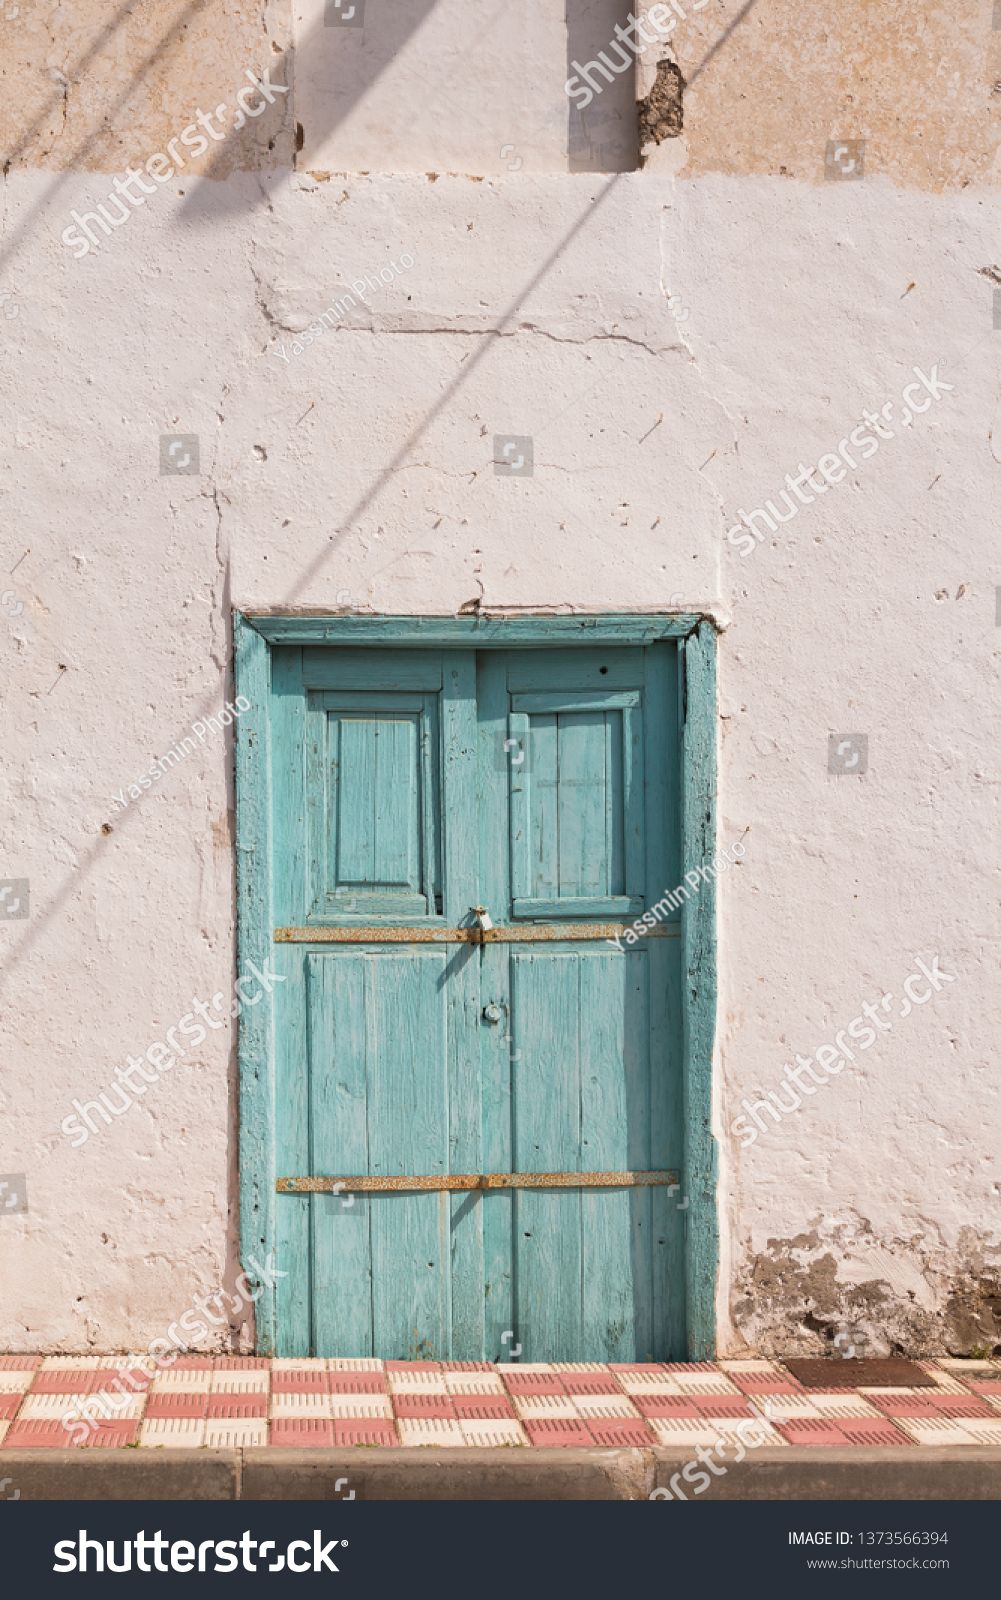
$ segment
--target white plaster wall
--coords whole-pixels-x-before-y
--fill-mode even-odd
[[[30,1212],[0,1221],[0,1346],[13,1349],[115,1349],[148,1342],[188,1305],[237,1275],[235,1033],[222,1029],[117,1123],[75,1150],[59,1132],[72,1098],[93,1099],[128,1051],[141,1051],[201,998],[231,991],[234,969],[231,740],[216,737],[125,811],[111,798],[203,715],[231,697],[229,609],[355,607],[376,613],[446,613],[479,596],[484,608],[665,609],[676,594],[721,622],[721,843],[745,836],[745,862],[720,880],[721,987],[717,1093],[724,1262],[719,1295],[723,1348],[817,1342],[800,1314],[852,1315],[851,1285],[883,1282],[888,1301],[869,1321],[922,1348],[949,1344],[949,1298],[998,1262],[1001,1174],[998,1170],[998,639],[994,618],[997,353],[988,280],[998,219],[995,191],[919,196],[880,180],[816,188],[783,179],[603,176],[231,178],[162,191],[97,253],[75,262],[59,240],[71,206],[88,210],[111,186],[100,174],[9,174],[4,229],[23,240],[3,275],[21,314],[0,324],[3,422],[0,565],[26,610],[0,616],[2,876],[31,878],[32,917],[2,925],[0,1168],[28,1174]],[[806,1055],[935,952],[956,981],[894,1030],[792,1119],[744,1150],[728,1131],[741,1097],[774,1087],[793,1051]],[[724,530],[852,428],[934,361],[955,389],[843,484],[742,560]],[[415,266],[287,364],[275,353],[358,277],[407,252]],[[160,477],[157,435],[174,430],[201,436],[201,476]],[[492,471],[493,433],[534,435],[535,476],[505,480]],[[827,774],[829,733],[868,732],[870,770],[862,779]],[[767,1275],[780,1258],[791,1288]]]

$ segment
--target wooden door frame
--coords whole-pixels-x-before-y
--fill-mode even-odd
[[[235,611],[234,616],[235,693],[250,702],[236,724],[236,819],[238,972],[246,972],[248,961],[260,966],[273,952],[270,726],[271,649],[276,645],[500,648],[614,645],[643,647],[667,639],[681,645],[681,869],[683,876],[713,861],[716,848],[717,748],[717,637],[713,621],[694,615],[598,614],[514,618],[466,617],[289,616]],[[715,878],[707,872],[698,893],[685,901],[682,916],[684,1053],[683,1057],[684,1151],[682,1191],[688,1198],[685,1253],[688,1360],[705,1360],[715,1355],[719,1232],[717,1207],[718,1145],[712,1133],[712,1076],[717,1010]],[[249,1278],[264,1290],[256,1302],[257,1350],[269,1355],[277,1348],[277,1292],[262,1280],[250,1258],[266,1269],[275,1243],[275,1093],[273,1011],[268,999],[244,1011],[239,1023],[239,1162],[241,1178],[241,1257]]]

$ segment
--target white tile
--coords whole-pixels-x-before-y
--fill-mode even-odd
[[[723,1373],[715,1374],[697,1373],[690,1376],[686,1374],[675,1373],[671,1375],[678,1387],[678,1392],[689,1395],[739,1395],[741,1391]]]
[[[507,1373],[518,1371],[537,1372],[556,1372],[556,1367],[551,1363],[527,1363],[519,1361],[508,1363],[497,1363],[496,1371]]]
[[[576,1362],[560,1363],[552,1363],[552,1370],[556,1372],[582,1372],[603,1373],[607,1371],[607,1366],[601,1363],[589,1362]]]
[[[132,1395],[127,1401],[116,1395],[114,1399],[120,1403],[101,1402],[98,1395],[67,1395],[29,1394],[22,1405],[20,1413],[21,1417],[37,1417],[60,1418],[72,1411],[83,1417],[91,1417],[95,1420],[133,1420],[141,1416],[145,1400],[145,1395]]]
[[[467,1442],[457,1421],[445,1418],[396,1418],[402,1446],[429,1446],[465,1447]]]
[[[385,1374],[390,1392],[423,1393],[448,1393],[443,1374],[431,1372],[408,1372],[390,1371]]]
[[[327,1371],[329,1364],[327,1358],[272,1358],[272,1371],[311,1370],[318,1370]]]
[[[299,1393],[282,1393],[271,1395],[271,1418],[312,1417],[326,1419],[332,1419],[331,1398],[330,1394],[309,1392]]]
[[[393,1414],[390,1399],[385,1395],[331,1395],[330,1399],[330,1414],[334,1419],[367,1418],[387,1419],[392,1420]]]
[[[183,1370],[167,1369],[159,1372],[153,1377],[150,1387],[150,1393],[165,1392],[209,1392],[213,1374],[210,1369]]]
[[[203,1445],[206,1425],[205,1419],[184,1417],[146,1419],[141,1425],[139,1441],[140,1447],[196,1448]]]
[[[506,1393],[503,1383],[497,1375],[483,1372],[471,1373],[447,1372],[444,1377],[447,1391],[452,1394],[471,1395],[502,1394]]]
[[[367,1358],[329,1358],[327,1362],[328,1369],[332,1371],[383,1371],[385,1362],[381,1359]]]
[[[962,1426],[973,1438],[977,1444],[997,1447],[1001,1445],[1001,1416],[996,1421],[983,1418],[967,1417],[961,1420]]]
[[[115,1366],[117,1358],[106,1356],[94,1356],[52,1356],[44,1358],[41,1364],[40,1371],[65,1370],[98,1370],[104,1368],[109,1370]]]
[[[895,1417],[891,1420],[919,1444],[931,1446],[971,1445],[978,1442],[966,1428],[965,1423],[976,1419],[964,1419],[963,1424],[953,1419],[940,1419],[925,1417]]]
[[[785,1442],[781,1435],[761,1418],[745,1419],[673,1418],[669,1419],[645,1418],[661,1444],[672,1446],[710,1446],[720,1439],[738,1455],[741,1443],[749,1457],[755,1449],[764,1446],[783,1446]],[[734,1458],[728,1449],[727,1454],[721,1458],[723,1464]]]
[[[577,1409],[573,1397],[556,1395],[526,1395],[512,1394],[510,1397],[517,1415],[524,1420],[531,1421],[549,1418],[579,1418],[580,1414]]]
[[[642,1374],[631,1372],[619,1372],[612,1375],[627,1394],[670,1394],[679,1395],[683,1392],[667,1374]]]
[[[528,1445],[527,1436],[517,1423],[509,1419],[460,1419],[460,1428],[467,1446],[492,1447],[507,1445]]]
[[[268,1445],[268,1431],[266,1419],[208,1419],[205,1425],[205,1436],[204,1443],[211,1448],[249,1448]]]
[[[640,1417],[640,1412],[626,1394],[619,1397],[611,1395],[573,1395],[573,1399],[579,1415],[584,1418],[593,1418]]]
[[[0,1420],[0,1444],[1,1446],[7,1433],[11,1425],[10,1421]]]
[[[23,1393],[30,1387],[35,1375],[33,1371],[0,1371],[0,1394],[8,1393]]]
[[[967,1371],[986,1374],[997,1373],[999,1364],[987,1359],[959,1358],[936,1358],[934,1362],[919,1363],[923,1370],[930,1371],[937,1366],[949,1372],[954,1371],[958,1372]]]
[[[885,1414],[861,1395],[849,1392],[839,1395],[811,1395],[810,1400],[818,1415],[829,1418],[868,1417],[885,1418]]]
[[[719,1364],[724,1371],[732,1371],[740,1373],[759,1373],[772,1374],[777,1378],[785,1377],[784,1371],[775,1363],[762,1359],[749,1359],[747,1360],[721,1360]]]
[[[746,1396],[758,1410],[761,1415],[782,1420],[797,1418],[816,1418],[821,1414],[817,1408],[817,1400],[821,1397],[780,1394]]]
[[[267,1394],[270,1389],[270,1373],[264,1369],[248,1370],[232,1370],[212,1373],[211,1393],[241,1394]]]

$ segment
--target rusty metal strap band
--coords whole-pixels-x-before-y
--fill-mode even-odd
[[[621,939],[632,925],[590,924],[552,924],[496,927],[486,930],[475,927],[388,926],[384,927],[278,927],[273,930],[274,943],[487,943],[605,940]],[[680,937],[680,924],[674,923],[645,928],[640,937]]]
[[[422,1191],[457,1191],[503,1189],[591,1188],[675,1185],[679,1182],[677,1171],[624,1171],[620,1172],[499,1173],[463,1175],[318,1177],[281,1177],[276,1180],[276,1193],[338,1193]]]

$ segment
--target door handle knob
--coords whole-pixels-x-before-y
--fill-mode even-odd
[[[502,1013],[499,1007],[493,1003],[489,1003],[483,1008],[482,1015],[484,1020],[493,1024],[499,1023],[502,1019]]]

